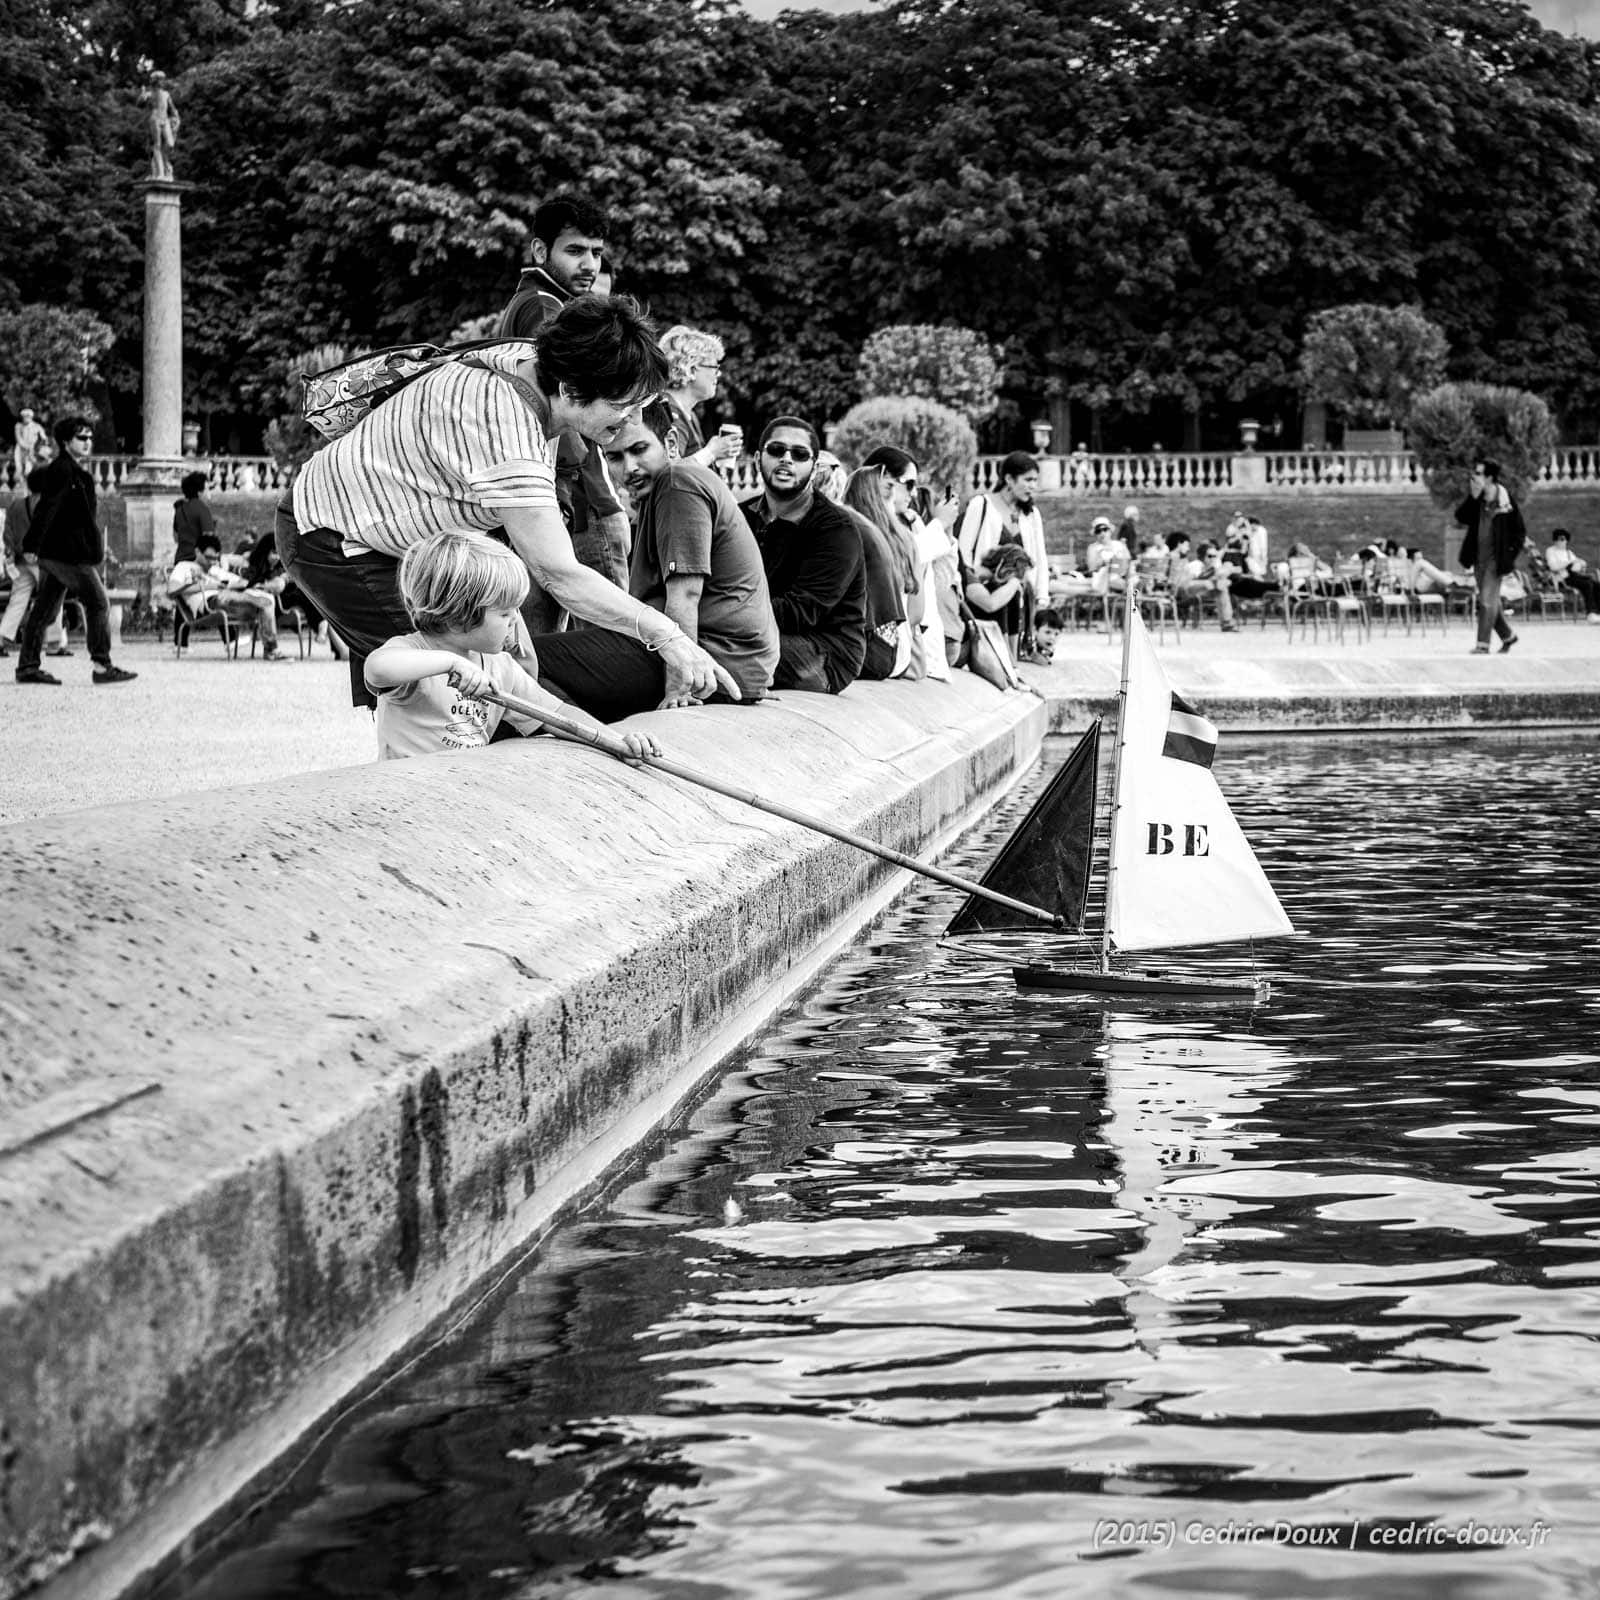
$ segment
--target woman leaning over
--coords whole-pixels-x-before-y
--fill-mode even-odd
[[[434,368],[399,390],[307,461],[279,513],[277,543],[290,575],[349,645],[354,703],[373,704],[361,674],[366,655],[411,626],[398,586],[399,559],[408,547],[435,533],[463,530],[503,533],[534,581],[573,615],[660,655],[669,698],[740,692],[725,670],[660,612],[643,605],[577,560],[555,496],[555,441],[568,429],[602,444],[609,442],[631,411],[663,385],[668,368],[652,329],[634,301],[586,295],[571,301],[528,342],[510,342]]]

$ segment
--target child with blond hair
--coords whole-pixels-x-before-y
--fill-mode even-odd
[[[381,760],[480,748],[489,745],[503,717],[524,736],[539,731],[541,720],[480,698],[496,692],[549,709],[569,723],[596,730],[602,726],[582,710],[552,697],[506,649],[521,633],[519,609],[529,590],[528,571],[513,550],[479,532],[438,533],[405,549],[398,574],[402,598],[416,631],[389,639],[365,660],[365,685],[378,697],[375,718]],[[636,757],[662,753],[650,735],[616,732]]]

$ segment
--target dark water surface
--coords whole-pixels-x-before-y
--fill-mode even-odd
[[[929,884],[868,935],[608,1202],[564,1229],[474,1322],[350,1417],[241,1537],[167,1588],[189,1597],[679,1597],[966,1596],[1533,1597],[1594,1595],[1600,1559],[1600,743],[1566,736],[1225,745],[1218,775],[1303,937],[1259,951],[1276,991],[1261,1011],[1132,1008],[1018,994],[994,962],[934,945],[955,898]],[[962,854],[976,868],[1026,802],[1019,797]]]

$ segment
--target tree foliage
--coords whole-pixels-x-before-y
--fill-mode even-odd
[[[967,417],[974,425],[991,414],[997,404],[1000,366],[993,349],[981,335],[967,328],[925,325],[895,325],[875,331],[863,347],[856,372],[864,397],[900,395],[934,399]]]
[[[977,437],[970,423],[960,413],[936,401],[920,397],[892,396],[867,399],[845,413],[831,436],[831,447],[849,467],[855,468],[876,446],[893,445],[907,452],[917,460],[924,481],[943,487],[967,484],[978,455]]]
[[[1445,375],[1448,346],[1442,330],[1413,306],[1387,307],[1363,303],[1327,309],[1312,316],[1301,351],[1300,378],[1308,397],[1336,406],[1350,422],[1363,427],[1404,426],[1415,396],[1440,384]]]
[[[99,414],[92,397],[100,372],[101,362],[115,339],[112,328],[87,312],[69,312],[50,305],[26,304],[9,311],[0,311],[0,397],[14,414],[29,405],[43,418],[56,418],[74,411],[95,417]]]
[[[1517,499],[1525,499],[1535,488],[1555,441],[1555,428],[1548,408],[1538,396],[1508,386],[1469,383],[1446,383],[1417,398],[1409,418],[1409,437],[1433,500],[1442,506],[1455,507],[1466,494],[1472,462],[1488,458],[1501,463],[1501,481]]]
[[[998,442],[1047,400],[1078,403],[1147,438],[1180,411],[1229,437],[1237,414],[1296,408],[1303,336],[1316,314],[1351,304],[1416,307],[1449,340],[1449,378],[1508,383],[1543,394],[1571,419],[1600,419],[1600,56],[1595,45],[1549,31],[1508,0],[1190,0],[1182,6],[1108,0],[892,0],[840,16],[801,8],[761,22],[731,0],[83,0],[11,0],[0,78],[0,145],[9,211],[0,242],[0,307],[39,302],[91,311],[118,334],[105,371],[127,407],[135,403],[146,138],[140,92],[152,64],[174,74],[185,226],[187,394],[192,407],[261,419],[274,413],[282,361],[317,341],[372,345],[435,337],[503,306],[527,257],[532,210],[556,189],[583,190],[611,210],[619,286],[649,302],[659,320],[715,329],[727,347],[724,399],[748,424],[781,409],[829,419],[859,395],[862,346],[886,324],[964,328],[1000,353]]]

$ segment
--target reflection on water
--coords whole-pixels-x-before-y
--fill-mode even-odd
[[[1600,1413],[1600,861],[1596,743],[1561,738],[1225,746],[1221,779],[1302,937],[1261,952],[1275,995],[1262,1011],[1132,1008],[1018,993],[991,961],[933,944],[954,899],[929,885],[855,949],[684,1128],[652,1169],[560,1237],[475,1324],[350,1419],[244,1536],[171,1592],[210,1597],[419,1596],[1213,1596],[1518,1597],[1592,1594],[1600,1531],[1593,1458]],[[965,852],[970,869],[992,848],[1000,821]]]

